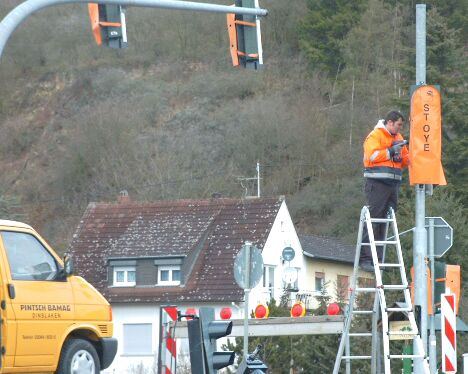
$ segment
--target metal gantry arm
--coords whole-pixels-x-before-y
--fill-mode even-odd
[[[144,7],[168,9],[207,12],[216,13],[252,15],[260,17],[266,16],[269,12],[265,9],[257,8],[247,8],[214,4],[172,0],[28,0],[13,9],[0,23],[0,59],[4,48],[9,38],[15,29],[29,16],[39,10],[57,5],[80,3],[86,4],[91,3],[120,5],[130,7]]]

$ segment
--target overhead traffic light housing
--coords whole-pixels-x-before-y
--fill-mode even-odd
[[[100,45],[104,42],[104,44],[112,48],[127,48],[127,43],[126,24],[125,9],[123,6],[106,4],[94,4],[89,3],[88,7],[91,23],[93,33],[97,44]]]
[[[228,14],[227,19],[230,44],[230,49],[232,61],[234,66],[241,66],[245,68],[257,70],[263,65],[263,58],[261,38],[260,22],[255,15],[242,15]],[[258,7],[258,0],[236,0],[235,4],[237,7],[252,8]]]
[[[232,329],[232,321],[214,321],[215,316],[213,308],[203,307],[199,311],[199,319],[201,326],[201,330],[205,355],[206,371],[207,374],[215,374],[218,370],[233,364],[234,362],[235,353],[231,351],[216,351],[216,340],[230,334]]]

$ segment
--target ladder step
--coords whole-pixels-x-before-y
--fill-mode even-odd
[[[374,223],[382,223],[391,222],[394,220],[391,218],[371,218],[371,222]]]
[[[371,359],[371,356],[342,356],[342,360],[347,359]]]
[[[372,314],[375,312],[371,310],[356,310],[358,311],[353,311],[353,314]]]
[[[390,331],[389,330],[388,335],[402,335],[415,336],[419,335],[418,331]]]
[[[370,333],[366,333],[360,332],[362,333],[348,333],[349,336],[352,337],[350,336],[361,337],[370,337],[374,334]]]
[[[425,359],[427,357],[424,355],[418,355],[420,354],[412,355],[406,355],[402,354],[400,355],[389,355],[389,358],[392,359],[398,359],[411,358],[409,359],[421,358]]]
[[[403,267],[403,265],[398,263],[382,263],[378,264],[379,266],[380,267],[401,267],[399,268]]]
[[[374,243],[376,246],[391,245],[395,245],[399,242],[395,241],[374,241]],[[362,241],[361,246],[369,246],[372,244],[367,242],[363,242]]]
[[[399,242],[397,241],[374,241],[375,245],[386,245],[390,244],[391,245],[395,245]]]
[[[358,292],[374,292],[377,290],[374,288],[355,288],[355,291]]]
[[[412,312],[413,310],[413,308],[411,307],[389,307],[391,308],[386,308],[386,311],[389,312]]]
[[[409,288],[409,286],[407,285],[396,285],[390,284],[392,285],[382,285],[382,288],[385,290],[404,290]]]

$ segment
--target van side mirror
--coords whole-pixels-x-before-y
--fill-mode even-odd
[[[69,254],[65,254],[64,259],[63,257],[64,265],[64,270],[65,274],[67,277],[73,274],[74,272],[74,261],[73,257]]]

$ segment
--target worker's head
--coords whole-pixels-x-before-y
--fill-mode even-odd
[[[404,116],[401,113],[397,111],[390,111],[386,116],[384,120],[384,124],[387,129],[392,135],[396,135],[401,129],[405,120]]]

